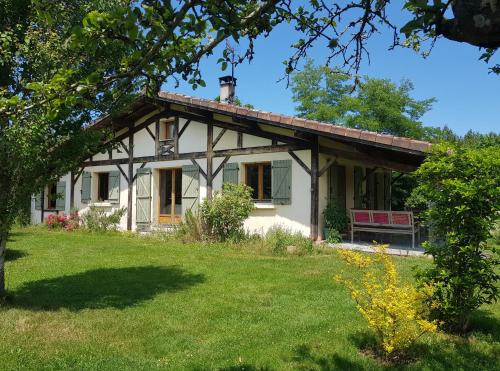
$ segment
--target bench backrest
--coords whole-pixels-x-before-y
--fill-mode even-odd
[[[351,219],[351,223],[354,225],[386,226],[401,227],[411,227],[414,223],[413,213],[410,211],[395,211],[373,210],[364,210],[350,209]]]

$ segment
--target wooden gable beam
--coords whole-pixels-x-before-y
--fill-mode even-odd
[[[216,145],[220,140],[226,132],[227,130],[228,129],[224,128],[222,130],[213,141],[213,147],[217,146]]]
[[[213,175],[214,179],[218,174],[222,169],[223,169],[224,165],[228,162],[231,157],[232,156],[226,156],[219,166],[218,166]]]
[[[307,165],[292,151],[288,151],[289,155],[305,170],[308,175],[311,175],[311,171]]]

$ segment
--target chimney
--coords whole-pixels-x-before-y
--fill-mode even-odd
[[[233,77],[228,75],[229,76],[224,76],[219,78],[220,88],[220,102],[222,103],[226,103],[231,104],[234,102],[235,94],[236,81],[237,79]]]

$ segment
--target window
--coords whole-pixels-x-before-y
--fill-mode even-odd
[[[161,119],[159,123],[160,127],[159,134],[159,140],[162,141],[167,141],[172,140],[174,139],[175,119],[171,118],[169,119]]]
[[[253,189],[253,193],[252,196],[254,200],[259,201],[269,201],[272,199],[271,182],[271,163],[254,163],[252,164],[246,164],[245,169],[245,183]]]
[[[57,192],[57,184],[53,184],[47,187],[47,209],[51,210],[55,210],[57,206],[56,202],[58,197]]]
[[[107,201],[109,197],[109,173],[98,173],[98,201]]]

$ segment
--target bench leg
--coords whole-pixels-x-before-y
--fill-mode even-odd
[[[415,249],[415,231],[413,231],[412,236],[412,249]]]
[[[353,243],[354,235],[354,231],[352,227],[351,229],[351,244]]]

